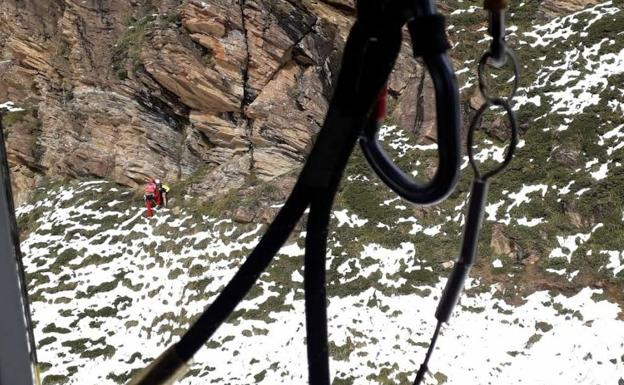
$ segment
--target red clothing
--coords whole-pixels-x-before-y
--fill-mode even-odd
[[[157,191],[157,187],[155,183],[151,182],[146,185],[144,190],[146,195],[150,194],[155,195]]]
[[[146,185],[144,190],[145,192],[145,201],[147,210],[146,215],[148,218],[153,216],[153,206],[160,204],[161,199],[160,194],[156,185],[154,182],[151,182]]]
[[[153,208],[152,210],[153,199],[146,196],[145,202],[147,211],[146,212],[146,217],[148,217],[149,218],[153,216]]]

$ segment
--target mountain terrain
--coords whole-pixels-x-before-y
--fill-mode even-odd
[[[354,15],[352,0],[323,2],[313,1],[236,0],[188,1],[149,0],[133,1],[72,0],[62,1],[7,0],[0,3],[0,48],[2,52],[0,83],[0,99],[18,102],[24,111],[9,117],[5,125],[12,126],[8,136],[16,195],[18,200],[44,176],[104,177],[126,186],[140,186],[148,175],[170,180],[194,177],[195,183],[187,187],[201,196],[225,195],[230,189],[243,187],[250,178],[271,180],[300,167],[321,124],[339,67],[342,47]],[[406,88],[423,95],[424,73],[405,49],[390,85],[393,97],[398,100]]]
[[[193,176],[195,182],[187,188],[203,197],[224,195],[231,189],[245,187],[249,179],[273,180],[300,167],[321,125],[340,62],[342,46],[354,17],[353,0],[293,1],[257,0],[79,0],[4,0],[0,5],[0,100],[16,102],[23,111],[9,115],[5,122],[16,199],[22,203],[31,189],[47,176],[106,178],[130,187],[141,185],[148,176],[179,180]],[[432,86],[426,71],[412,58],[407,40],[390,82],[390,116],[423,138],[435,138]],[[459,28],[450,31],[456,68],[476,53],[469,50],[470,42],[461,38],[484,27],[484,19],[473,2],[443,1],[439,6]],[[516,10],[515,23],[531,23],[535,20],[544,20],[594,4],[595,0],[549,0],[526,2]],[[474,104],[465,107],[466,120]]]
[[[0,77],[5,105],[11,110],[3,119],[11,157],[14,187],[21,197],[18,215],[44,384],[120,384],[176,340],[233,275],[285,199],[321,123],[337,70],[341,45],[352,21],[353,7],[348,1],[324,2],[191,2],[51,2],[45,6],[24,0],[0,4],[0,17],[16,17],[0,29],[5,68]],[[522,133],[517,154],[506,172],[492,181],[477,262],[456,314],[442,332],[426,384],[492,383],[569,384],[624,384],[624,196],[621,192],[624,137],[624,15],[621,2],[524,1],[510,4],[508,43],[517,53],[522,75],[515,106]],[[374,176],[357,149],[349,164],[332,214],[328,266],[331,366],[335,384],[408,383],[423,359],[434,325],[435,306],[459,249],[472,173],[465,159],[458,188],[446,202],[434,207],[416,207],[401,201]],[[304,227],[302,223],[234,315],[199,354],[183,384],[306,382],[302,276]],[[410,58],[407,43],[390,85],[390,113],[380,135],[396,161],[418,177],[430,176],[436,165],[435,127],[430,83],[422,66]],[[476,89],[476,65],[487,44],[485,17],[477,1],[446,1],[439,6],[447,16],[454,64],[462,90],[463,118],[467,123],[483,101]],[[501,160],[508,135],[504,118],[495,111],[485,117],[476,157],[487,166]],[[149,220],[143,217],[142,198],[135,188],[150,174],[172,179],[172,205]],[[490,75],[508,86],[512,74],[507,68]]]

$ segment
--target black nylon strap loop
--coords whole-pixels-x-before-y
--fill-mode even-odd
[[[187,363],[231,314],[255,283],[284,243],[307,207],[310,207],[306,240],[304,280],[305,291],[309,381],[311,385],[330,385],[327,331],[327,302],[325,290],[325,267],[327,236],[332,205],[348,160],[358,138],[371,114],[380,91],[387,82],[401,47],[402,28],[413,11],[404,1],[361,0],[358,4],[358,20],[352,28],[344,50],[342,65],[327,115],[318,137],[290,197],[253,251],[211,305],[204,311],[174,347],[176,354]],[[440,80],[451,100],[445,97],[447,104],[458,106],[456,86],[448,58],[440,53],[450,48],[444,32],[444,18],[439,15],[418,17],[410,22],[411,35],[423,34],[427,39],[414,44],[415,52],[424,52],[425,60],[434,80]],[[421,7],[420,12],[435,12],[431,3],[429,7]],[[453,145],[448,145],[458,154]],[[453,186],[456,178],[450,179]]]
[[[451,48],[447,38],[446,32],[445,17],[440,14],[432,14],[432,15],[416,17],[408,23],[408,27],[412,42],[413,53],[415,57],[427,56],[427,55],[443,53]]]

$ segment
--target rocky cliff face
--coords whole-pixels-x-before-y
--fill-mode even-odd
[[[269,180],[297,168],[303,160],[322,122],[339,64],[341,49],[354,13],[351,1],[333,2],[252,0],[184,1],[62,1],[46,2],[15,0],[0,3],[0,45],[2,49],[0,100],[12,100],[25,111],[11,113],[5,119],[15,187],[18,192],[28,190],[43,175],[93,176],[109,178],[119,183],[132,186],[142,183],[147,176],[157,176],[170,180],[194,175],[192,188],[206,191],[209,196],[242,185],[251,177]],[[391,85],[394,98],[423,79],[421,69],[405,51]]]
[[[14,186],[19,200],[42,176],[101,177],[134,187],[151,175],[174,181],[192,176],[189,189],[209,196],[242,186],[250,179],[270,180],[300,167],[321,125],[340,62],[341,49],[353,19],[354,1],[266,0],[86,0],[62,0],[43,2],[35,0],[4,0],[0,5],[0,101],[13,101],[25,111],[11,112],[5,119]],[[423,69],[410,55],[406,45],[390,83],[392,120],[420,132],[422,137],[435,138],[431,86]],[[587,0],[543,2],[544,16],[580,8]],[[445,2],[439,6],[445,11],[455,8]]]

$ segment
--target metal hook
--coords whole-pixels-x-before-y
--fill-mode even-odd
[[[436,13],[434,6],[427,2],[424,7],[421,3],[417,10],[418,16],[409,21],[409,25],[415,56],[422,56],[426,67],[432,77],[436,98],[436,112],[438,136],[438,166],[435,176],[429,181],[424,183],[415,181],[395,164],[385,152],[378,138],[378,130],[381,123],[376,115],[370,117],[359,141],[366,160],[383,182],[404,199],[417,204],[435,204],[445,199],[452,191],[458,179],[461,158],[460,141],[460,127],[461,129],[459,94],[457,83],[451,63],[446,53],[447,45],[443,18]],[[377,105],[385,104],[383,93],[378,100]]]

